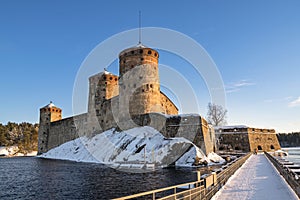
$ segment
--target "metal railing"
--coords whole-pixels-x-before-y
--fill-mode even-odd
[[[250,157],[251,153],[250,153],[226,165],[224,170],[216,173],[217,174],[211,174],[204,178],[198,181],[181,184],[163,188],[149,191],[127,196],[114,199],[116,200],[139,199],[159,199],[163,200],[186,199],[202,199],[206,200],[207,199],[211,199],[213,196],[227,181],[236,171],[239,168],[243,165],[246,160]]]
[[[269,153],[265,152],[265,154],[267,157],[269,159],[279,172],[284,178],[290,186],[295,192],[300,199],[300,180],[296,180],[296,176],[297,177],[299,176],[283,164],[281,163],[275,158],[271,155]]]

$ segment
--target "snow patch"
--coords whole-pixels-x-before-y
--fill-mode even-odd
[[[198,147],[188,140],[180,137],[176,138],[170,138],[166,139],[162,134],[153,128],[145,126],[147,127],[138,127],[125,131],[119,132],[114,129],[110,129],[91,138],[81,137],[63,144],[39,156],[40,157],[45,158],[69,160],[80,162],[87,162],[100,163],[118,166],[128,166],[137,168],[142,165],[146,164],[150,165],[153,164],[157,167],[164,167],[175,163],[177,166],[190,166],[202,164],[211,164],[215,162],[223,162],[224,160],[216,154],[212,154],[207,157],[205,155]]]
[[[11,146],[7,147],[1,146],[0,149],[0,156],[5,156],[9,157],[16,156],[35,156],[37,155],[37,151],[33,151],[29,153],[25,154],[17,152],[19,151],[19,148],[16,146]]]

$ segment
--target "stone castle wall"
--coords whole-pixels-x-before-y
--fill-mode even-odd
[[[212,127],[209,127],[206,121],[198,115],[181,115],[171,116],[165,115],[158,113],[151,113],[142,115],[133,116],[132,120],[136,123],[131,127],[127,126],[128,129],[133,128],[137,126],[149,126],[154,128],[162,133],[166,138],[179,137],[183,137],[191,141],[199,147],[203,152],[207,154],[215,150],[215,141],[213,129]],[[48,136],[47,150],[54,148],[64,143],[77,138],[84,135],[89,135],[87,131],[89,126],[88,119],[88,113],[68,118],[67,118],[54,122],[50,123],[50,128]],[[116,122],[109,124],[109,128],[106,123],[101,130],[95,130],[94,133],[101,133],[105,129],[107,130],[113,127],[118,127],[117,123]],[[114,121],[109,119],[109,122]],[[127,125],[130,123],[126,123]]]
[[[208,125],[205,119],[204,119],[199,115],[165,115],[158,113],[150,113],[142,115],[133,117],[133,121],[138,125],[143,126],[150,126],[161,132],[166,138],[179,137],[183,137],[191,141],[196,145],[206,154],[212,152],[216,149],[214,132],[213,128]]]
[[[255,132],[257,133],[250,133],[248,134],[250,145],[250,151],[255,151],[255,149],[266,151],[268,152],[281,149],[279,142],[275,133],[259,133]]]
[[[278,140],[274,129],[263,129],[251,128],[245,127],[247,128],[227,129],[223,130],[222,132],[216,131],[216,136],[218,140],[218,144],[219,150],[241,150],[245,152],[253,151],[251,152],[253,152],[257,150],[262,151],[272,151],[281,149],[280,145]]]
[[[163,108],[163,112],[162,112],[163,114],[174,115],[178,114],[178,109],[172,101],[162,92],[160,92],[160,97],[161,107]]]
[[[244,152],[248,152],[250,151],[250,147],[248,135],[247,133],[232,133],[234,132],[228,133],[221,133],[216,132],[217,144],[219,150],[241,150]]]
[[[48,150],[49,150],[58,146],[64,143],[77,138],[81,135],[85,135],[86,133],[86,128],[88,127],[87,120],[87,114],[81,114],[83,115],[79,115],[72,117],[66,118],[58,121],[52,122],[51,121],[48,137],[48,141],[47,146]]]

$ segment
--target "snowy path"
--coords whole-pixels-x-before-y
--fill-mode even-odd
[[[263,153],[258,155],[252,155],[245,163],[228,181],[225,185],[212,199],[215,200],[240,200],[244,199],[267,200],[289,200],[298,199],[296,195],[283,178],[279,175],[277,171],[265,156]]]

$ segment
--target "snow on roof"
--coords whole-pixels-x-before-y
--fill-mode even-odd
[[[104,68],[104,72],[102,72],[106,75],[114,75],[110,72],[106,70],[108,69]]]
[[[216,126],[213,128],[218,130],[219,129],[234,129],[237,128],[235,129],[244,128],[250,128],[248,126],[242,125],[233,125],[229,126]]]
[[[52,103],[54,102],[50,101],[51,102],[42,108],[48,108],[57,107]]]

